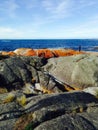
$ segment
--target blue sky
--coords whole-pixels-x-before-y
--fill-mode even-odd
[[[51,38],[98,38],[98,0],[0,0],[0,38],[2,39],[9,38],[14,39],[12,38],[19,39],[23,38],[26,39],[35,39],[40,38],[38,39]]]

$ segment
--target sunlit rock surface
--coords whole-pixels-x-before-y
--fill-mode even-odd
[[[32,50],[34,49],[22,49],[18,49],[14,51],[10,52],[4,52],[0,53],[0,130],[55,130],[53,129],[60,130],[98,130],[98,57],[94,55],[86,54],[79,54],[83,52],[81,52],[70,50],[66,50],[64,49],[60,50],[52,49],[52,53],[49,49]]]
[[[44,70],[48,72],[59,80],[63,82],[67,82],[72,86],[76,87],[83,88],[94,86],[98,87],[98,57],[96,56],[89,55],[85,54],[80,54],[82,55],[78,55],[67,57],[52,58],[48,60],[48,63],[44,66]]]
[[[69,49],[38,49],[24,48],[21,48],[17,49],[13,51],[8,52],[4,51],[1,52],[2,55],[7,55],[12,56],[16,55],[25,56],[36,56],[48,58],[54,57],[67,56],[79,54],[82,54],[84,52],[81,52]]]

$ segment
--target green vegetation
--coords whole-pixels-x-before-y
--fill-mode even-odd
[[[32,123],[29,123],[25,128],[25,130],[33,130],[32,127],[33,129]]]

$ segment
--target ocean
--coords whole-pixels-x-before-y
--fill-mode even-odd
[[[48,48],[68,48],[76,50],[78,50],[79,46],[81,46],[81,49],[84,51],[97,51],[98,53],[98,39],[39,39],[31,40],[33,39],[26,40],[28,39],[22,40],[24,39],[19,40],[1,39],[0,42],[0,51],[12,51],[18,48],[31,48],[35,49]]]

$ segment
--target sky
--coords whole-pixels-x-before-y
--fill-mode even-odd
[[[0,0],[0,39],[69,39],[90,38],[94,38],[98,39],[98,0]]]

